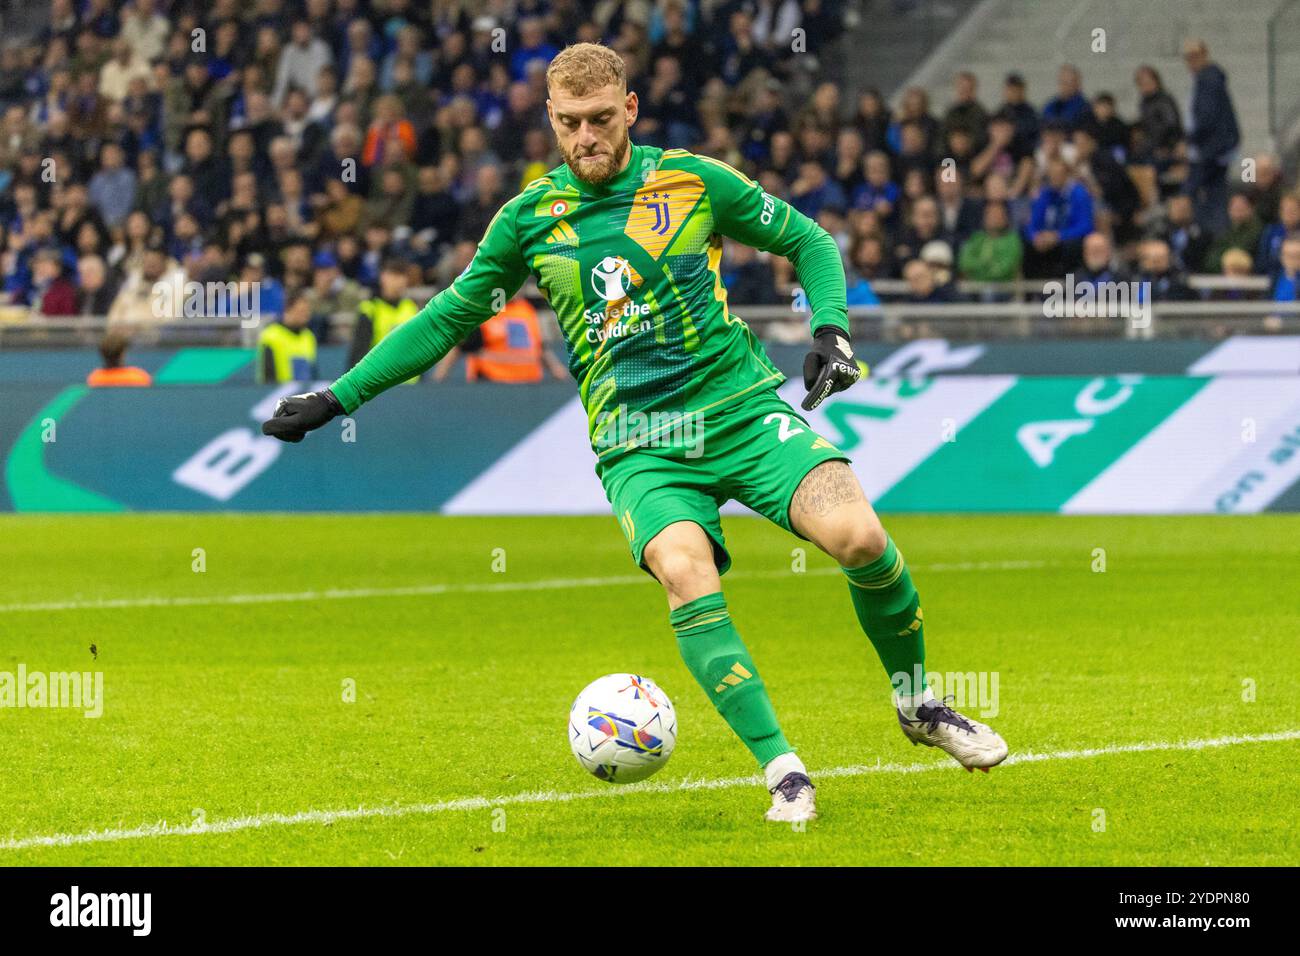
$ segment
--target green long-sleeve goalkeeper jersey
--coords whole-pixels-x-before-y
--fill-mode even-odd
[[[632,145],[628,165],[609,182],[596,186],[578,180],[564,164],[531,183],[497,212],[468,267],[414,317],[385,338],[331,388],[348,413],[382,391],[430,368],[478,325],[501,309],[531,273],[555,312],[567,346],[568,364],[587,412],[593,449],[605,461],[631,445],[609,437],[627,434],[628,415],[645,422],[714,411],[785,380],[745,323],[729,311],[720,269],[723,235],[791,260],[808,301],[812,331],[831,324],[847,332],[844,272],[836,243],[820,226],[727,164],[683,150]]]

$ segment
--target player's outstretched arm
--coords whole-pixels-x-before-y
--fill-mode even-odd
[[[719,233],[762,250],[783,256],[791,262],[808,301],[814,343],[804,362],[804,380],[808,393],[801,405],[806,411],[814,408],[829,395],[852,386],[861,376],[861,370],[853,356],[849,338],[845,276],[839,249],[833,237],[820,226],[784,201],[765,192],[760,185],[725,163],[705,157],[697,157],[704,177]]]
[[[519,250],[514,221],[520,196],[507,203],[492,220],[472,262],[450,286],[432,298],[418,314],[385,337],[354,366],[327,389],[281,400],[272,419],[263,423],[262,433],[291,442],[300,442],[307,432],[322,426],[338,415],[351,413],[374,396],[433,367],[472,330],[501,309],[520,288],[528,272]]]

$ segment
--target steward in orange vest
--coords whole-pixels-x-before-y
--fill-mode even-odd
[[[466,353],[466,376],[468,381],[483,379],[498,382],[540,382],[544,376],[542,352],[544,347],[536,309],[524,297],[517,297],[506,304],[502,311],[483,323],[476,333],[472,333],[461,347]]]
[[[102,341],[99,347],[104,367],[93,371],[87,376],[86,385],[93,387],[142,387],[151,386],[152,378],[148,372],[138,367],[122,365],[122,359],[130,339],[120,332],[109,332]]]

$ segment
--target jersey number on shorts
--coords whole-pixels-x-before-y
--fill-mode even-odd
[[[793,436],[803,433],[804,429],[797,427],[791,428],[789,415],[782,413],[773,412],[764,418],[763,422],[765,425],[775,420],[779,421],[778,436],[779,441],[783,443]]]

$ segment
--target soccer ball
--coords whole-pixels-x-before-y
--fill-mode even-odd
[[[631,783],[646,779],[665,765],[675,746],[677,731],[675,710],[667,695],[649,678],[631,674],[611,674],[597,679],[580,692],[570,710],[569,735],[571,749],[581,765],[598,778],[613,783]]]

